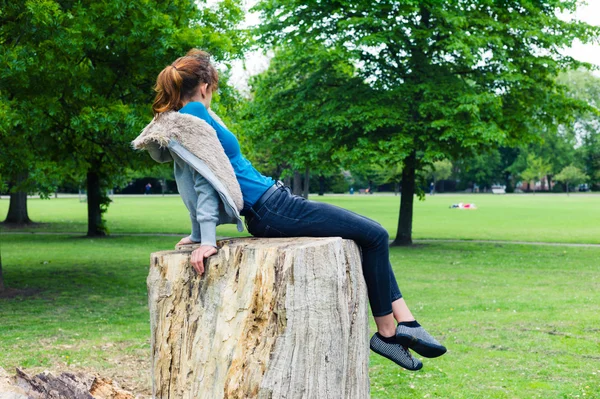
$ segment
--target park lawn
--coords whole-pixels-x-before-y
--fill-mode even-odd
[[[600,275],[599,270],[600,248],[585,248],[465,243],[430,243],[407,248],[391,248],[391,261],[405,298],[420,322],[450,350],[439,359],[424,359],[424,369],[418,372],[409,372],[372,353],[370,368],[372,397],[381,399],[410,398],[600,398]],[[114,377],[126,387],[145,394],[149,393],[149,323],[145,284],[150,252],[172,248],[176,238],[127,236],[93,239],[62,235],[3,235],[2,240],[2,257],[6,281],[10,287],[37,291],[31,296],[0,300],[0,365],[12,373],[17,365],[32,373],[47,369],[59,372],[67,370],[94,370],[103,375]]]
[[[424,201],[415,201],[413,225],[413,239],[507,240],[512,241],[532,241],[600,244],[600,195],[513,195],[454,194],[429,196]],[[179,196],[136,196],[130,197],[116,196],[106,215],[110,233],[166,233],[189,234],[190,225],[188,213]],[[38,227],[22,229],[22,231],[87,232],[87,213],[86,203],[79,202],[78,198],[59,198],[47,200],[29,199],[29,213],[32,220],[44,223]],[[376,220],[384,226],[392,238],[396,235],[400,197],[392,195],[331,195],[322,197],[311,195],[311,199],[326,202],[346,208]],[[222,236],[239,236],[248,234],[238,232],[233,224],[218,227],[218,234]],[[479,208],[475,210],[449,209],[450,204],[473,202]],[[0,200],[0,215],[5,215],[8,208],[7,196]]]

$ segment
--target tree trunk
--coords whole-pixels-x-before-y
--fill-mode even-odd
[[[318,194],[319,196],[323,196],[325,191],[325,177],[322,175],[320,175],[319,178],[319,190]]]
[[[93,167],[92,169],[88,170],[87,177],[87,198],[88,220],[88,231],[87,236],[93,237],[94,236],[105,236],[106,234],[102,221],[101,202],[101,196],[100,177]]]
[[[283,181],[285,186],[290,187],[291,185],[292,178],[289,176],[288,176],[283,179]]]
[[[412,245],[412,228],[413,208],[415,188],[416,151],[413,151],[404,161],[404,165],[402,173],[402,188],[400,210],[397,233],[395,239],[392,244],[392,246],[405,246]]]
[[[4,222],[14,224],[30,224],[32,222],[28,216],[27,203],[27,191],[19,191],[17,192],[11,192],[10,195],[9,209],[6,218]],[[24,172],[16,175],[15,179],[12,186],[17,188],[28,178],[28,172]]]
[[[320,238],[270,238],[272,239],[241,238],[219,241],[219,252],[207,260],[205,274],[199,277],[189,265],[191,251],[198,245],[183,246],[181,250],[153,253],[147,282],[148,288],[151,329],[153,398],[207,399],[233,398],[288,399],[364,399],[369,398],[368,363],[369,359],[367,294],[362,274],[360,253],[355,243],[338,237]]]
[[[304,177],[303,191],[302,196],[307,199],[308,199],[309,193],[310,173],[310,168],[307,166],[305,170]]]
[[[0,293],[4,291],[5,289],[4,281],[3,278],[2,261],[1,252],[0,254]]]
[[[294,195],[302,195],[302,179],[300,171],[294,170],[293,183],[292,191]]]

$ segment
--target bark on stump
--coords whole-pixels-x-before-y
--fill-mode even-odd
[[[369,399],[368,361],[369,357],[367,293],[362,274],[360,252],[354,241],[332,238],[293,238],[269,239],[245,238],[220,241],[218,254],[208,259],[204,276],[199,277],[189,264],[190,252],[196,246],[186,246],[174,251],[152,253],[148,284],[152,337],[152,365],[153,397],[159,398],[206,399],[231,398],[266,398]]]

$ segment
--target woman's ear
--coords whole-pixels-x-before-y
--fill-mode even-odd
[[[203,99],[206,98],[208,89],[208,84],[206,83],[201,83],[200,88],[201,95]]]

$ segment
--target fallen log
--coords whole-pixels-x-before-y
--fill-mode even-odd
[[[43,372],[32,377],[20,369],[16,368],[16,376],[12,377],[0,366],[0,399],[133,399],[134,397],[131,393],[124,390],[113,380],[95,375],[89,375],[82,373],[63,372],[58,377],[48,372]]]

